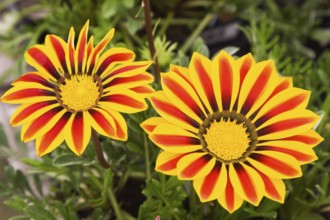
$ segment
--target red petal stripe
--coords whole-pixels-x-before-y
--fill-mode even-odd
[[[204,120],[205,116],[203,112],[202,111],[188,92],[179,84],[171,78],[169,77],[163,77],[163,81],[171,91],[177,95],[182,100],[183,100],[186,105],[197,115],[203,120]]]
[[[82,73],[83,69],[82,71],[82,65],[85,53],[85,49],[87,40],[86,38],[87,33],[82,33],[82,37],[80,43],[80,45],[78,45],[78,72],[81,73]]]
[[[140,68],[145,66],[147,65],[136,65],[132,66],[126,66],[122,68],[120,68],[112,72],[104,78],[102,80],[103,82],[107,80],[109,78],[118,74],[127,72],[128,71]]]
[[[142,94],[152,93],[153,91],[152,89],[144,86],[138,86],[140,87],[136,87],[129,89],[137,93]]]
[[[133,98],[126,95],[120,94],[113,94],[113,95],[102,97],[100,101],[110,102],[114,102],[119,104],[131,107],[139,109],[144,107],[144,104],[141,102],[140,102]]]
[[[247,197],[254,202],[257,202],[258,200],[257,192],[256,191],[252,181],[250,178],[250,177],[246,171],[241,164],[235,162],[234,167],[240,181],[245,194],[246,194]]]
[[[178,119],[191,125],[196,128],[200,127],[199,126],[199,123],[187,116],[178,109],[178,108],[171,104],[151,97],[152,102],[155,107],[160,109],[166,113]]]
[[[289,165],[279,160],[268,156],[255,153],[250,155],[251,158],[256,160],[265,165],[278,172],[288,176],[296,176],[298,173],[298,171],[293,168]]]
[[[42,153],[46,151],[49,146],[62,130],[67,123],[72,114],[70,112],[66,112],[59,120],[54,126],[54,127],[49,130],[42,138],[42,140],[40,143],[39,152]]]
[[[230,63],[228,61],[226,58],[220,57],[223,58],[219,60],[219,70],[220,78],[221,86],[220,84],[221,90],[221,96],[223,108],[223,110],[229,110],[231,102],[232,92],[233,78],[233,74]]]
[[[210,160],[212,156],[206,155],[203,156],[194,161],[190,164],[184,169],[182,170],[181,175],[184,178],[191,178],[197,174]]]
[[[16,115],[16,117],[12,119],[12,124],[16,124],[18,123],[36,111],[43,108],[48,106],[57,102],[58,101],[45,101],[47,102],[42,102],[36,103],[32,105],[31,105],[24,109]]]
[[[221,169],[221,165],[220,163],[216,163],[214,167],[209,174],[205,177],[201,187],[201,197],[205,198],[204,199],[208,198],[210,194],[211,194],[214,189],[214,187],[218,178],[220,175]]]
[[[259,171],[257,169],[258,174],[260,175],[263,180],[266,192],[272,196],[272,197],[277,199],[280,200],[281,200],[281,197],[278,192],[275,186],[274,186],[272,181],[265,175]]]
[[[240,89],[241,87],[246,75],[250,69],[252,64],[252,59],[249,57],[247,57],[243,62],[243,63],[240,69]]]
[[[61,76],[58,72],[49,58],[44,52],[39,49],[35,47],[31,47],[27,52],[37,63],[45,68],[54,78],[59,79]]]
[[[267,64],[261,73],[258,77],[251,89],[250,92],[247,97],[241,111],[242,114],[246,114],[248,112],[255,102],[260,96],[264,90],[271,75],[272,71],[272,66],[271,64]]]
[[[196,70],[198,76],[206,95],[209,102],[213,110],[214,111],[218,111],[218,108],[213,90],[212,82],[209,76],[202,63],[201,59],[196,58],[195,63],[194,61],[194,66]]]
[[[277,147],[273,146],[261,146],[256,149],[258,150],[268,150],[280,152],[287,154],[288,154],[294,157],[299,161],[309,161],[313,158],[309,155],[305,154],[301,152],[299,152],[292,150],[284,148]]]
[[[163,171],[167,171],[171,170],[176,169],[177,164],[180,159],[187,154],[181,154],[176,157],[171,159],[172,160],[167,161],[159,166],[158,165],[158,169]]]
[[[83,113],[81,112],[77,112],[73,120],[71,130],[71,134],[73,139],[74,145],[75,146],[78,153],[81,153],[83,149],[82,150],[83,145],[84,133],[84,123]]]
[[[319,143],[320,141],[320,139],[310,136],[306,135],[296,135],[294,136],[289,137],[281,139],[284,140],[289,140],[298,141],[304,143],[308,145],[315,145]]]
[[[193,88],[195,87],[193,85],[188,78],[188,76],[180,71],[180,69],[173,65],[172,67],[171,65],[171,71],[175,72],[176,73],[183,79]]]
[[[151,78],[152,77],[144,74],[139,74],[134,76],[129,77],[125,77],[121,78],[119,77],[114,79],[108,83],[104,85],[104,89],[105,88],[112,86],[128,83],[133,82],[141,81],[146,80],[150,80]]]
[[[24,138],[25,139],[29,139],[34,135],[42,128],[56,115],[63,109],[61,106],[59,106],[50,110],[33,121],[25,133]]]
[[[271,118],[282,113],[293,109],[304,101],[309,96],[306,94],[300,94],[276,106],[263,116],[258,119],[255,123],[256,128]]]
[[[167,147],[172,146],[176,146],[193,145],[198,145],[200,144],[200,140],[196,138],[184,136],[176,135],[158,135],[154,134],[153,137],[154,141],[158,143],[159,144],[167,146]]]
[[[128,60],[133,58],[133,53],[117,53],[119,54],[114,54],[107,57],[103,62],[98,69],[96,74],[99,75],[101,75],[104,71],[111,63],[116,62],[120,62]],[[110,74],[113,75],[113,74],[114,73]]]
[[[295,119],[290,119],[278,122],[267,126],[257,131],[258,136],[262,136],[268,134],[278,132],[284,130],[290,129],[292,128],[301,126],[309,123],[315,120],[312,118],[293,118]]]
[[[55,93],[51,91],[40,89],[22,89],[24,90],[20,90],[7,95],[2,99],[8,101],[13,100],[27,98],[39,96],[55,96]]]
[[[29,73],[25,74],[20,77],[16,80],[15,79],[14,83],[21,82],[31,82],[38,83],[46,87],[52,88],[55,86],[52,83],[43,78],[36,74],[32,73]]]
[[[103,114],[100,113],[100,112],[93,109],[90,109],[89,112],[93,118],[97,123],[106,133],[110,135],[114,135],[115,134],[115,130],[114,129]]]
[[[234,189],[232,185],[229,177],[229,173],[228,173],[226,189],[225,190],[225,199],[227,206],[229,210],[233,210],[234,208],[235,201],[234,200],[235,196],[234,193]]]
[[[290,82],[287,80],[282,81],[279,85],[277,85],[273,92],[270,96],[269,99],[272,98],[272,97],[285,89],[289,88],[290,86]]]
[[[65,51],[61,44],[57,38],[51,35],[50,34],[49,38],[52,45],[58,58],[63,69],[66,74],[68,72],[67,65],[65,59]]]

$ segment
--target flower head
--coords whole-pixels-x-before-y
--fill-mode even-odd
[[[37,70],[26,73],[12,83],[12,87],[0,98],[5,103],[22,104],[15,112],[10,121],[13,126],[23,125],[21,135],[22,141],[36,140],[36,150],[38,155],[43,155],[52,151],[65,140],[70,149],[77,155],[82,155],[91,137],[91,127],[101,134],[117,140],[127,140],[127,124],[119,112],[128,113],[133,113],[145,110],[147,107],[144,98],[154,90],[147,84],[153,82],[153,77],[145,71],[152,64],[146,61],[140,62],[133,62],[135,55],[131,50],[117,47],[105,50],[114,33],[114,29],[110,30],[104,38],[94,47],[93,42],[93,37],[87,38],[89,23],[87,22],[80,32],[76,46],[74,45],[75,33],[71,27],[67,43],[56,35],[46,35],[45,45],[35,45],[25,53],[26,62]]]
[[[160,116],[147,119],[141,125],[148,134],[150,139],[163,150],[159,155],[156,162],[156,170],[165,174],[178,176],[180,180],[192,180],[194,188],[202,202],[217,200],[228,212],[233,212],[241,206],[244,200],[257,206],[264,196],[276,201],[283,203],[285,195],[285,186],[282,179],[296,178],[302,175],[300,166],[318,159],[312,148],[323,140],[312,128],[319,121],[319,116],[306,109],[309,98],[310,92],[292,86],[291,78],[279,76],[274,65],[273,61],[255,62],[250,53],[236,60],[222,50],[212,61],[196,52],[193,56],[188,68],[172,65],[169,72],[162,74],[161,81],[163,90],[156,92],[150,96],[151,103]]]

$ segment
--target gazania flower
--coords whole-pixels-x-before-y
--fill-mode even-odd
[[[258,207],[263,196],[282,203],[284,202],[285,190],[283,179],[297,178],[302,175],[300,166],[318,159],[312,148],[323,140],[312,128],[319,121],[319,116],[312,112],[305,109],[309,99],[310,92],[292,86],[291,79],[279,76],[274,65],[273,61],[255,62],[250,54],[235,60],[223,50],[212,61],[196,52],[193,56],[188,68],[172,65],[168,73],[163,73],[161,77],[162,91],[156,92],[150,96],[151,103],[161,117],[153,117],[140,124],[148,134],[150,139],[163,150],[159,155],[156,162],[156,170],[169,175],[175,175],[182,180],[192,180],[194,188],[202,202],[217,200],[228,212],[233,212],[241,206],[244,200]]]
[[[26,62],[37,70],[26,73],[13,82],[12,87],[1,98],[4,103],[22,104],[14,113],[10,121],[13,126],[23,125],[21,135],[22,141],[36,140],[36,150],[38,155],[43,155],[52,151],[65,140],[70,149],[77,155],[82,155],[91,137],[91,127],[101,134],[117,140],[127,140],[127,124],[119,112],[132,113],[141,111],[147,108],[144,98],[152,92],[152,88],[147,84],[153,81],[153,77],[145,71],[151,62],[133,62],[135,55],[132,51],[124,48],[114,48],[104,51],[114,34],[114,29],[110,30],[97,46],[93,47],[93,37],[87,40],[88,27],[88,21],[82,29],[79,35],[76,48],[74,44],[75,34],[71,27],[67,43],[55,35],[46,35],[45,45],[35,45],[25,53]]]

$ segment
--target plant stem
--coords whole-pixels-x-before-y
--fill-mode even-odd
[[[108,192],[108,193],[110,200],[112,206],[115,213],[116,217],[117,220],[124,220],[124,219],[117,200],[113,191],[112,187],[109,187]]]
[[[91,137],[95,150],[96,155],[99,162],[101,166],[105,169],[107,169],[111,167],[105,159],[103,153],[99,139],[97,134],[95,130],[92,129],[92,132]]]
[[[147,36],[148,44],[152,60],[154,61],[154,64],[153,64],[155,72],[155,82],[159,82],[160,74],[160,68],[159,66],[157,57],[155,56],[156,52],[152,31],[151,21],[151,17],[150,0],[143,0],[144,9],[145,21],[145,28]]]
[[[150,163],[150,155],[148,143],[146,134],[143,134],[144,148],[145,152],[146,168],[146,179],[150,179],[151,178]]]

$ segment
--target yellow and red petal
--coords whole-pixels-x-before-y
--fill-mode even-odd
[[[53,89],[54,87],[54,83],[53,83],[47,79],[47,77],[43,74],[39,72],[30,72],[21,76],[13,82],[12,81],[11,85],[16,86],[21,86],[28,83],[28,84],[33,86],[32,82],[33,83],[36,83],[37,85],[41,85],[50,89]]]
[[[32,103],[46,101],[57,100],[56,95],[54,91],[49,90],[49,88],[39,85],[35,85],[31,88],[24,85],[20,85],[22,86],[15,86],[10,89],[1,97],[1,101],[3,102],[15,104],[26,103]]]
[[[109,136],[112,138],[118,140],[125,141],[128,139],[127,128],[127,124],[124,118],[119,112],[109,109],[103,109],[107,111],[109,115],[111,115],[115,123],[116,127],[116,134],[113,136]]]
[[[59,103],[55,100],[51,101],[40,102],[31,104],[24,104],[18,107],[13,114],[10,120],[10,125],[15,126],[21,125],[27,122],[29,122],[39,117],[48,111],[54,108],[55,107],[59,106]]]
[[[256,206],[258,206],[264,194],[264,186],[263,181],[259,174],[252,168],[248,166],[243,163],[232,163],[230,164],[229,165],[229,176],[234,189],[241,198],[247,201]]]
[[[254,59],[251,53],[249,53],[239,58],[236,62],[239,67],[240,81],[240,89],[241,87],[243,82],[245,78],[245,77],[251,68],[255,63]]]
[[[144,73],[149,67],[152,63],[151,61],[139,61],[137,62],[125,62],[120,64],[116,66],[105,76],[101,77],[102,79],[102,83],[105,84],[111,81],[115,78],[120,77],[130,77],[134,76],[138,73]]]
[[[32,121],[25,123],[22,128],[21,135],[21,140],[25,142],[30,141],[39,137],[46,133],[47,131],[51,129],[62,116],[66,111],[66,110],[62,108],[64,107],[58,106],[50,110],[49,110],[39,117]]]
[[[296,109],[305,109],[307,106],[310,94],[310,92],[308,91],[297,88],[290,88],[282,91],[276,95],[265,104],[260,110],[257,115],[253,120],[252,122],[254,123],[256,127],[258,127],[267,121],[275,116],[280,114],[284,112]]]
[[[99,106],[118,111],[119,112],[130,113],[134,113],[142,111],[147,109],[148,107],[145,101],[142,96],[129,90],[117,90],[117,91],[106,94],[99,100]]]
[[[176,153],[185,153],[192,152],[197,150],[202,149],[202,147],[199,138],[194,134],[181,128],[171,124],[168,124],[162,123],[155,128],[149,136],[150,140],[151,140],[157,145],[164,150],[169,152]]]
[[[71,27],[69,33],[67,45],[66,61],[69,73],[72,75],[76,74],[77,72],[78,66],[77,68],[77,63],[75,59],[75,52],[74,48],[75,48],[74,44],[75,34],[73,27]]]
[[[207,176],[215,166],[216,160],[215,158],[206,153],[198,152],[194,153],[192,153],[188,154],[180,159],[177,164],[178,178],[182,180],[193,180]]]
[[[285,197],[285,186],[284,182],[280,179],[270,177],[257,170],[258,173],[261,177],[264,183],[265,189],[265,193],[264,195],[270,199],[271,199],[280,203],[284,203]]]
[[[178,173],[177,168],[177,164],[179,160],[187,154],[169,153],[171,152],[162,151],[158,156],[156,162],[155,170],[159,172],[161,172],[168,175],[177,175]]]
[[[95,74],[99,75],[102,79],[103,78],[107,77],[116,64],[121,63],[129,62],[134,60],[135,56],[134,52],[130,50],[129,49],[116,47],[117,48],[111,48],[101,55],[97,62],[95,70]]]
[[[64,135],[65,127],[70,118],[72,114],[73,113],[67,112],[65,112],[62,116],[51,129],[42,136],[36,139],[36,151],[38,156],[42,156],[49,153],[59,146],[64,140]]]
[[[229,173],[227,171],[227,179],[226,186],[224,192],[221,196],[218,197],[218,201],[221,206],[226,209],[229,213],[233,213],[235,211],[240,208],[243,203],[243,199],[236,193],[232,183],[229,177]]]
[[[247,161],[258,170],[268,176],[275,178],[286,179],[300,177],[302,174],[299,163],[294,157],[288,154],[280,152],[264,150],[262,151],[258,151],[249,155]]]
[[[311,129],[309,129],[309,130],[303,133],[296,135],[284,138],[282,138],[282,140],[286,140],[295,141],[301,142],[311,147],[313,147],[317,145],[324,140],[315,130]]]
[[[199,127],[202,122],[200,119],[197,121],[188,116],[183,112],[175,105],[171,103],[165,95],[163,91],[158,91],[151,95],[150,99],[151,103],[160,116],[172,123],[179,126],[180,127],[198,134],[198,131]]]
[[[78,38],[77,47],[75,53],[75,59],[78,65],[78,73],[82,73],[85,69],[87,57],[87,37],[89,25],[89,20],[87,20],[87,21],[81,30]]]
[[[251,115],[267,100],[274,90],[279,80],[273,61],[264,61],[253,65],[247,74],[242,85],[239,96],[238,103],[238,112],[248,117]]]
[[[27,50],[27,51],[24,56],[27,63],[35,68],[37,71],[42,72],[48,74],[49,78],[55,81],[59,79],[60,79],[62,73],[59,72],[59,69],[61,69],[61,66],[56,57],[55,53],[47,47],[43,45],[36,45]]]
[[[76,155],[80,156],[85,150],[90,139],[91,135],[91,126],[86,112],[77,112],[71,116],[69,121],[66,127],[65,128],[65,139],[68,146]]]
[[[161,117],[152,117],[150,118],[149,118],[142,123],[140,125],[147,134],[149,134],[159,125],[163,123],[168,123],[168,121]]]
[[[309,163],[316,160],[317,158],[316,154],[315,153],[311,147],[301,142],[293,141],[281,140],[277,140],[279,141],[272,141],[264,142],[260,144],[257,145],[257,151],[270,151],[281,152],[290,155],[296,159],[299,163],[300,164],[304,164]]]
[[[114,78],[106,83],[104,82],[103,84],[104,92],[113,91],[117,89],[129,89],[140,86],[149,84],[153,82],[154,81],[154,77],[150,74],[146,72],[142,73],[138,73],[133,76],[127,76],[129,77],[121,76]]]
[[[111,137],[116,135],[116,125],[112,116],[108,114],[109,113],[105,111],[102,109],[98,108],[94,108],[87,111],[89,112],[86,115],[92,127],[93,128],[99,133],[105,136]]]
[[[292,110],[283,113],[279,115],[275,116],[267,121],[257,128],[258,140],[272,140],[285,138],[290,136],[297,135],[306,131],[310,129],[319,121],[320,117],[311,111],[307,110]]]
[[[55,35],[47,35],[45,41],[45,45],[50,48],[54,51],[54,58],[56,58],[60,65],[59,67],[63,74],[64,73],[68,73],[68,68],[66,60],[67,48],[68,50],[66,42],[57,36]]]
[[[279,79],[278,83],[271,95],[270,94],[269,99],[276,95],[278,93],[293,86],[292,77],[286,77],[280,76]]]
[[[114,30],[113,27],[99,43],[91,52],[89,58],[88,56],[86,71],[87,73],[91,74],[94,72],[94,68],[96,64],[98,61],[100,55],[104,49],[108,44],[111,40],[114,34]]]
[[[236,64],[234,59],[228,54],[224,51],[221,51],[212,61],[212,81],[214,93],[218,104],[218,108],[220,111],[227,110],[232,110],[238,95],[240,79],[239,78],[239,70]]]
[[[187,115],[196,121],[200,121],[205,119],[206,113],[202,104],[200,100],[193,87],[192,87],[179,75],[173,72],[166,73],[162,73],[161,75],[162,87],[165,94],[167,98],[179,108]]]
[[[147,97],[156,91],[150,86],[148,85],[146,86],[139,86],[131,88],[129,89],[132,90],[132,91],[137,93],[139,94],[146,95]]]
[[[174,72],[181,76],[188,84],[190,84],[193,88],[193,85],[191,81],[189,73],[189,69],[185,67],[177,66],[179,65],[170,64],[170,72]]]
[[[191,59],[189,66],[189,74],[193,87],[201,99],[206,108],[210,113],[218,110],[218,107],[216,102],[215,95],[213,90],[212,79],[211,69],[212,63],[209,59],[197,53],[194,53]]]
[[[227,169],[225,165],[226,164],[216,162],[215,166],[214,167],[210,172],[209,174],[202,178],[193,180],[193,184],[194,188],[201,201],[204,202],[213,200],[219,198],[220,195],[223,195],[227,185]]]

